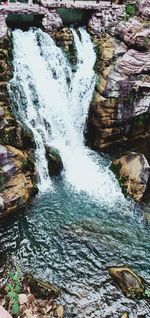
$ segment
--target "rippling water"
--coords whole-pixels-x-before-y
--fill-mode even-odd
[[[1,228],[0,240],[3,251],[26,271],[32,271],[36,276],[49,280],[62,289],[61,300],[65,305],[66,317],[92,318],[101,317],[119,317],[125,311],[129,312],[131,317],[150,317],[150,306],[147,300],[132,301],[124,297],[121,291],[115,286],[107,272],[107,267],[113,265],[128,264],[146,279],[150,279],[150,273],[149,258],[150,254],[149,243],[149,230],[144,220],[142,210],[130,201],[126,201],[125,206],[118,202],[110,208],[97,201],[92,201],[90,197],[84,193],[75,193],[71,188],[67,189],[62,178],[57,178],[53,180],[56,190],[51,193],[41,194],[37,197],[23,214],[17,217],[8,224],[3,224]]]

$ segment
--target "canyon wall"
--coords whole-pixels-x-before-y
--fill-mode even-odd
[[[150,77],[149,73],[150,69],[150,1],[142,0],[132,5],[128,4],[122,12],[122,6],[118,15],[113,11],[106,15],[103,12],[94,14],[89,21],[88,28],[93,38],[97,54],[97,60],[95,68],[97,75],[97,81],[92,102],[90,107],[86,135],[88,145],[94,149],[106,151],[122,149],[137,150],[143,153],[150,159],[149,145],[150,143]]]

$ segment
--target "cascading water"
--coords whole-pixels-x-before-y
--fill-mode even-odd
[[[77,55],[77,59],[76,72],[72,72],[72,67],[68,62],[66,57],[62,50],[58,48],[52,38],[48,35],[40,30],[31,30],[27,32],[23,32],[19,30],[13,31],[14,51],[14,76],[10,86],[14,96],[17,101],[17,109],[20,119],[32,130],[36,144],[36,163],[40,178],[40,188],[44,190],[50,187],[50,182],[45,155],[45,145],[50,145],[58,148],[64,164],[64,177],[66,181],[66,185],[71,185],[78,191],[84,191],[95,197],[111,202],[118,197],[124,199],[115,179],[109,169],[102,164],[97,164],[98,156],[84,146],[84,141],[83,132],[87,114],[95,83],[95,74],[93,69],[96,57],[90,37],[84,28],[80,28],[77,32],[72,28]]]
[[[51,188],[55,191],[46,191],[35,198],[25,213],[0,227],[0,252],[17,262],[24,272],[30,272],[57,285],[61,290],[60,302],[65,303],[65,317],[70,318],[109,318],[119,318],[126,312],[133,318],[141,317],[150,318],[150,309],[148,300],[141,299],[137,300],[128,300],[111,280],[107,270],[108,266],[125,264],[129,264],[133,269],[143,276],[145,280],[150,276],[149,259],[149,224],[143,220],[143,212],[129,200],[124,199],[114,178],[108,168],[109,162],[106,157],[100,156],[85,147],[83,133],[87,113],[95,82],[93,67],[95,60],[95,55],[90,38],[85,30],[81,29],[77,32],[72,29],[77,53],[77,64],[73,70],[62,51],[48,35],[39,30],[32,30],[25,32],[17,30],[13,32],[14,50],[14,76],[10,84],[10,91],[14,100],[14,109],[20,121],[26,124],[33,133],[36,144],[36,159],[37,167],[40,177],[40,187],[44,190]],[[50,182],[45,155],[45,144],[54,146],[59,149],[64,165],[63,178],[54,178]],[[144,212],[149,211],[149,204]],[[93,201],[93,197],[99,199]]]

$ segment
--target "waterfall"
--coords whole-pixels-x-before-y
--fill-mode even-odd
[[[43,190],[52,188],[52,183],[48,175],[47,162],[45,156],[45,144],[58,148],[64,164],[64,172],[63,176],[67,186],[70,186],[78,192],[83,191],[96,198],[103,200],[112,202],[112,199],[123,198],[121,191],[113,175],[107,166],[102,163],[102,158],[84,146],[84,141],[83,132],[87,114],[95,83],[95,74],[93,68],[95,63],[96,57],[90,37],[84,28],[80,28],[77,33],[73,28],[72,31],[76,48],[77,60],[76,71],[74,72],[61,48],[57,47],[52,38],[41,30],[32,29],[27,32],[16,30],[13,33],[14,55],[14,76],[10,83],[10,91],[13,98],[17,116],[21,122],[23,122],[32,130],[36,144],[36,163],[40,181],[38,186]]]

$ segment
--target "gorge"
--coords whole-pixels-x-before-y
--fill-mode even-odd
[[[131,51],[132,43],[127,50],[128,37],[123,44],[117,33],[117,27],[111,26],[108,18],[105,22],[99,12],[92,13],[86,26],[61,27],[47,32],[35,27],[25,31],[18,29],[12,31],[8,38],[1,38],[1,53],[0,57],[2,62],[0,106],[1,133],[0,140],[0,162],[1,182],[0,205],[1,220],[0,237],[1,274],[10,263],[18,264],[24,272],[31,272],[36,276],[53,283],[62,289],[58,300],[65,305],[65,317],[91,318],[102,317],[135,317],[150,317],[150,307],[148,298],[133,299],[127,298],[112,280],[107,269],[114,265],[129,265],[150,284],[149,249],[149,202],[138,204],[130,197],[124,197],[118,181],[110,168],[111,160],[125,153],[126,149],[144,154],[146,158],[140,172],[145,192],[149,176],[149,160],[147,144],[149,140],[149,65],[148,61],[149,47],[148,41],[143,43],[140,35],[140,41],[142,48],[138,56],[138,60],[145,55],[146,62],[137,75],[122,73],[123,67],[128,68],[128,64],[122,61],[124,55]],[[52,155],[61,157],[62,162],[60,172],[50,176],[48,159]],[[127,25],[130,29],[130,34],[135,40],[141,27],[136,25],[131,16],[131,21],[121,21],[123,32]],[[137,79],[139,84],[134,93],[134,99],[128,95],[133,93],[132,87]],[[148,22],[141,32],[148,32]],[[119,22],[123,13],[121,7],[120,11]],[[139,124],[141,113],[144,118]],[[140,145],[141,139],[147,142]],[[34,194],[38,195],[30,201]],[[21,213],[14,213],[19,209]],[[139,42],[136,47],[139,51]]]

